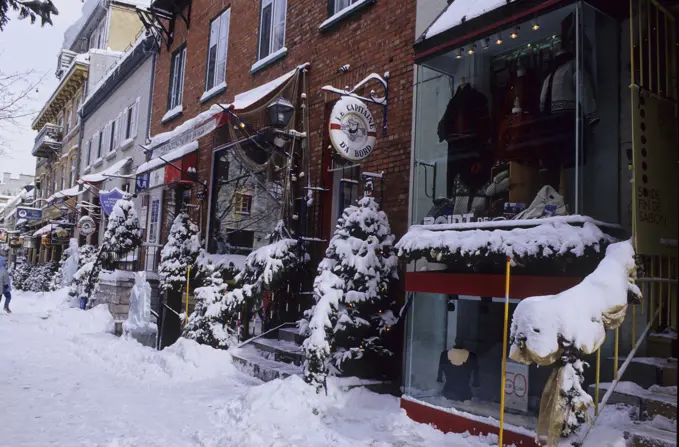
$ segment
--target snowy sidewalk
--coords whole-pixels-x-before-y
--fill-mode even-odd
[[[488,446],[491,438],[442,433],[428,426],[411,421],[399,408],[397,399],[358,389],[343,393],[331,389],[330,396],[319,395],[296,376],[263,384],[233,368],[229,354],[183,340],[161,353],[112,335],[113,320],[107,309],[101,306],[86,312],[67,307],[64,290],[50,294],[16,293],[12,303],[14,314],[0,314],[0,403],[3,415],[0,424],[0,446],[101,446],[120,447],[143,446],[250,446],[372,446]]]

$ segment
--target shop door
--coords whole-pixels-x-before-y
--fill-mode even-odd
[[[162,203],[163,193],[162,188],[149,193],[149,199],[147,223],[147,237],[145,245],[146,247],[146,262],[145,260],[146,271],[156,272],[160,261],[160,251],[163,247],[160,243],[160,230],[162,219]]]
[[[630,23],[632,130],[632,237],[637,254],[641,256],[644,267],[643,276],[640,280],[649,305],[649,316],[656,316],[652,332],[676,331],[677,281],[678,274],[677,251],[678,217],[679,203],[677,191],[677,179],[679,175],[677,124],[677,25],[675,17],[656,0],[630,0]]]

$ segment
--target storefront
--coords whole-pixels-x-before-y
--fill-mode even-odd
[[[598,265],[608,244],[634,236],[635,243],[659,231],[665,239],[635,246],[639,254],[662,257],[666,265],[676,265],[677,202],[676,189],[676,127],[651,124],[637,110],[645,104],[669,122],[676,122],[676,67],[675,40],[663,11],[654,2],[648,11],[634,4],[633,24],[644,24],[630,39],[629,3],[603,11],[585,2],[554,1],[478,2],[455,0],[434,21],[416,43],[415,115],[411,199],[411,229],[399,244],[401,255],[410,261],[405,280],[408,296],[403,407],[415,420],[434,423],[445,431],[497,432],[500,396],[506,256],[512,257],[509,319],[521,298],[559,293],[581,282]],[[542,392],[552,369],[508,362],[505,392],[505,441],[532,446]],[[661,28],[643,57],[648,58],[647,68],[639,67],[638,50],[629,47],[654,26]],[[655,140],[655,165],[646,162],[647,140]],[[644,201],[654,194],[663,195],[664,209]],[[606,342],[601,356],[612,355],[612,343]],[[639,207],[654,207],[653,217],[639,211]],[[630,321],[621,333],[633,333]],[[652,88],[639,78],[654,79]],[[653,220],[660,223],[655,229],[647,225]],[[633,191],[631,179],[640,187]],[[668,62],[659,62],[661,52]]]

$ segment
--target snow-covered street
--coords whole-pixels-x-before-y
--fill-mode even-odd
[[[299,378],[293,377],[264,384],[236,370],[228,354],[183,339],[161,353],[112,335],[113,320],[105,305],[86,311],[68,307],[65,290],[49,294],[17,292],[12,302],[13,314],[0,314],[0,390],[3,417],[0,425],[0,446],[11,446],[237,446],[488,446],[494,439],[442,433],[429,426],[413,422],[400,410],[396,398],[358,389],[345,393],[331,387],[329,396],[319,395]]]

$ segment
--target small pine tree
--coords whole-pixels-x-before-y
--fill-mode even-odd
[[[133,201],[126,199],[120,199],[115,204],[108,219],[108,223],[101,248],[101,262],[104,269],[111,270],[115,268],[117,258],[133,251],[141,245],[142,231],[139,227],[139,222],[136,210]]]
[[[302,325],[308,336],[303,345],[306,358],[305,367],[305,380],[320,389],[330,368],[337,372],[366,376],[376,375],[375,368],[381,364],[385,357],[394,355],[385,344],[386,334],[397,321],[395,314],[395,302],[388,297],[387,289],[390,280],[397,278],[397,259],[393,247],[395,237],[391,232],[386,214],[379,210],[379,206],[373,197],[364,197],[354,206],[347,207],[340,218],[324,259],[318,267],[318,275],[314,283],[315,306],[306,314],[307,319]]]
[[[197,258],[200,248],[200,239],[198,227],[191,221],[186,211],[182,210],[175,219],[171,228],[167,243],[161,251],[161,262],[159,268],[160,285],[162,290],[168,292],[181,292],[186,280],[188,266],[194,264]]]
[[[34,266],[26,262],[14,267],[11,273],[12,279],[12,288],[19,290],[25,290],[25,280],[30,276]]]
[[[224,304],[224,298],[227,292],[227,286],[218,267],[211,263],[202,267],[209,272],[204,286],[195,290],[196,305],[184,329],[184,337],[194,340],[199,343],[226,350],[236,342],[236,335],[229,325],[231,321],[231,316]]]
[[[98,254],[97,248],[91,245],[84,245],[78,248],[78,268],[74,276],[72,284],[70,286],[69,295],[73,298],[78,298],[82,296],[86,296],[91,292],[95,290],[98,284],[99,271],[93,271]]]

